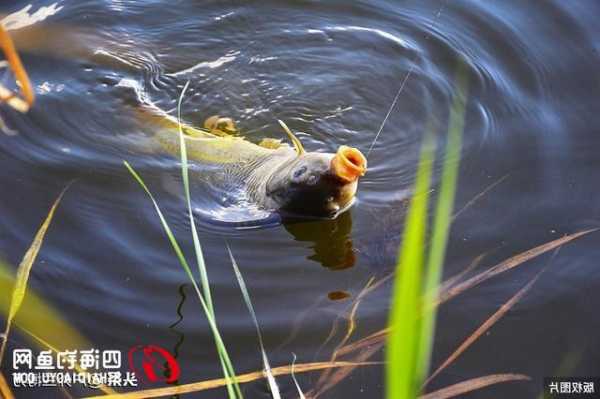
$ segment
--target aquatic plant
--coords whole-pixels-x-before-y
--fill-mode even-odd
[[[28,287],[29,277],[38,254],[42,247],[47,232],[54,217],[55,212],[69,186],[66,186],[56,199],[20,263],[14,278],[8,266],[0,260],[0,292],[13,293],[10,295],[0,296],[0,311],[7,315],[6,324],[0,349],[0,367],[13,325],[16,325],[38,345],[46,350],[50,350],[56,353],[65,349],[61,344],[66,341],[71,347],[84,348],[90,346],[81,334],[63,320],[59,313]],[[13,398],[12,393],[2,373],[0,373],[0,395],[5,398]],[[115,391],[104,385],[98,386],[105,394],[115,394]],[[78,364],[76,370],[82,372]]]
[[[150,198],[163,228],[180,264],[189,278],[199,299],[210,326],[216,345],[217,350],[227,383],[228,394],[230,398],[234,398],[243,397],[239,388],[233,367],[215,320],[214,313],[211,304],[210,308],[206,297],[202,294],[194,276],[179,244],[176,239],[157,202],[143,180],[131,166],[128,162],[124,161],[125,166]]]
[[[6,326],[3,335],[3,341],[0,347],[0,365],[1,365],[5,351],[9,335],[13,321],[23,302],[27,288],[30,273],[37,256],[42,245],[47,231],[53,218],[55,212],[67,188],[63,190],[55,201],[41,226],[35,236],[34,240],[24,256],[17,270],[15,285],[12,291],[12,295],[8,312]]]
[[[86,397],[89,399],[93,398],[116,399],[141,399],[156,398],[174,395],[178,395],[205,391],[224,387],[229,382],[224,378],[217,378],[208,380],[168,387],[135,391],[126,393]],[[272,368],[272,372],[274,377],[288,375],[303,373],[334,368],[354,368],[360,366],[370,366],[381,365],[381,362],[364,362],[360,363],[343,361],[333,363],[329,362],[319,362],[305,363],[282,366]],[[242,374],[238,374],[235,378],[239,384],[252,382],[265,379],[265,374],[263,370],[260,370]]]
[[[207,271],[191,205],[191,198],[188,169],[189,169],[186,144],[181,122],[181,104],[186,91],[189,85],[189,80],[183,88],[177,105],[181,170],[188,214],[191,227],[193,245],[202,288],[201,292],[189,265],[182,251],[154,197],[142,179],[125,160],[124,164],[151,199],[164,230],[175,252],[180,263],[193,285],[207,318],[215,340],[218,354],[227,385],[227,389],[229,398],[242,398],[243,394],[235,377],[235,371],[217,325]],[[271,373],[270,381],[274,397],[279,398],[278,390]],[[248,303],[249,298],[241,279],[240,283]],[[237,269],[233,256],[231,258],[235,268]],[[262,348],[262,338],[259,336]],[[268,360],[264,364],[268,367]]]
[[[445,159],[443,163],[441,182],[433,219],[433,227],[429,249],[426,254],[427,222],[432,170],[435,147],[431,131],[426,132],[422,147],[413,196],[410,203],[405,226],[403,240],[399,251],[396,275],[393,288],[389,324],[390,330],[387,346],[386,390],[388,398],[415,398],[428,370],[435,323],[436,308],[431,306],[437,295],[447,240],[457,179],[466,101],[467,77],[464,64],[460,63],[457,72],[456,90],[451,108]]]
[[[274,399],[280,399],[281,397],[278,386],[274,377],[272,371],[266,352],[263,341],[262,335],[256,315],[244,280],[229,245],[227,247],[231,262],[243,296],[246,305],[254,323],[258,339],[263,361],[264,368],[272,395]],[[296,385],[301,395],[303,395],[296,380]],[[293,371],[294,364],[292,364],[292,376],[294,369]]]
[[[8,292],[12,289],[11,299],[8,302],[0,301],[0,306],[7,314],[6,324],[4,332],[1,336],[2,340],[0,347],[0,366],[1,366],[12,326],[15,318],[23,303],[27,289],[30,273],[38,253],[43,243],[47,231],[53,218],[56,209],[66,189],[61,192],[59,196],[55,201],[41,226],[35,236],[34,240],[24,256],[18,268],[14,283],[8,284],[10,288],[1,291]],[[2,373],[0,373],[0,393],[2,397],[7,399],[14,398],[13,394]],[[0,262],[0,270],[6,272],[8,268]],[[0,286],[5,285],[0,283]]]
[[[199,238],[196,227],[192,209],[188,169],[189,169],[187,154],[187,149],[181,122],[181,104],[186,91],[189,85],[189,80],[185,85],[178,100],[177,112],[178,114],[178,125],[180,145],[181,169],[188,213],[192,234],[197,265],[199,270],[205,300],[212,319],[215,320],[215,315],[210,288],[207,271]],[[222,344],[218,346],[219,356],[223,371],[226,377],[230,379],[235,377],[235,371],[227,353],[225,346]],[[236,382],[232,382],[227,385],[228,394],[230,398],[243,397],[239,386]],[[218,329],[214,329],[213,333],[216,339],[220,340]],[[191,273],[187,274],[192,277]],[[216,321],[214,323],[216,328]]]

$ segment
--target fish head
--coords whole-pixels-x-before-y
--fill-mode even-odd
[[[298,217],[333,218],[350,207],[354,201],[359,178],[365,174],[367,165],[366,157],[356,148],[341,146],[336,154],[310,152],[302,153],[273,171],[266,183],[266,195],[285,216]]]

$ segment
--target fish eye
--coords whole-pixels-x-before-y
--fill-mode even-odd
[[[317,182],[318,178],[316,175],[312,174],[312,176],[311,174],[307,180],[307,184],[312,185],[313,185]]]
[[[293,173],[293,179],[297,179],[301,177],[307,170],[307,167],[305,166],[301,166],[300,168],[296,169]]]

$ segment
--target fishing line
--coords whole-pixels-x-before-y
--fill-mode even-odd
[[[386,114],[375,136],[375,137],[368,150],[366,156],[367,160],[372,150],[386,123],[395,107],[400,96],[405,86],[407,81],[411,75],[415,67],[416,55],[412,61],[411,65],[407,73],[402,81],[400,86],[395,96],[393,101]],[[449,0],[445,0],[447,1],[441,3],[435,16],[432,25],[432,32],[438,19],[445,4]],[[429,32],[425,37],[424,41],[428,40],[430,36]]]

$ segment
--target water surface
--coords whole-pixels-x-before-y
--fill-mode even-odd
[[[441,144],[446,134],[456,63],[460,58],[468,65],[469,93],[457,202],[459,208],[496,181],[505,179],[460,215],[452,226],[445,273],[452,276],[484,252],[481,270],[518,253],[566,234],[599,225],[598,182],[600,139],[599,5],[594,1],[544,2],[490,1],[213,1],[195,2],[74,0],[3,3],[2,13],[14,13],[31,3],[31,12],[52,5],[57,13],[27,28],[11,30],[37,91],[37,104],[26,116],[1,107],[0,114],[11,134],[0,134],[0,256],[17,265],[54,198],[69,181],[77,179],[63,200],[31,278],[31,287],[60,310],[70,322],[100,348],[127,349],[137,344],[156,343],[176,353],[183,372],[181,383],[221,376],[212,338],[200,306],[163,233],[151,203],[121,163],[127,159],[149,184],[187,255],[193,251],[175,158],[146,150],[148,127],[136,117],[135,106],[143,98],[174,114],[178,96],[187,81],[191,83],[182,108],[183,118],[196,125],[212,114],[231,116],[250,139],[285,136],[275,120],[284,119],[310,151],[334,151],[343,143],[367,151],[403,80],[404,88],[368,159],[369,171],[361,181],[356,206],[336,220],[284,225],[248,205],[217,193],[206,176],[219,172],[195,167],[194,205],[211,281],[218,321],[238,372],[261,369],[261,362],[254,330],[227,257],[226,242],[230,244],[250,290],[272,365],[290,364],[293,351],[300,361],[327,360],[343,334],[323,345],[334,322],[369,281],[391,273],[422,136],[431,123]],[[543,377],[553,375],[572,358],[568,375],[599,375],[598,317],[600,277],[598,235],[593,234],[565,246],[551,261],[549,253],[479,286],[441,307],[433,364],[440,364],[470,333],[542,268],[548,268],[530,292],[509,314],[432,383],[430,390],[489,373],[516,372],[532,376],[531,382],[504,384],[475,393],[469,397],[532,397],[541,391]],[[329,398],[370,398],[383,396],[382,367],[361,368],[323,396]],[[390,286],[388,282],[367,296],[359,307],[355,339],[361,338],[386,326]],[[263,383],[245,385],[246,397],[268,397]],[[21,390],[18,397],[55,397],[61,393],[45,390]],[[298,376],[307,392],[316,382],[317,374]],[[331,301],[327,295],[337,290],[351,294],[347,301]],[[292,392],[291,380],[280,378],[284,392]],[[17,333],[11,342],[15,347],[27,344]]]

